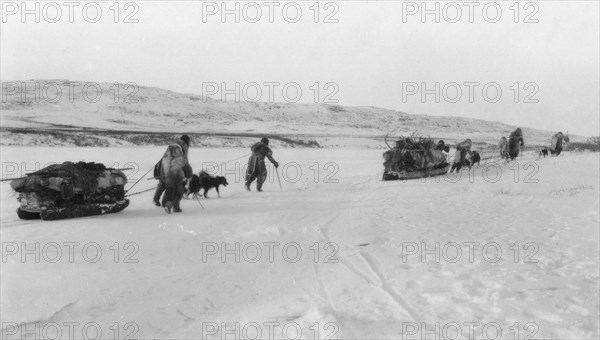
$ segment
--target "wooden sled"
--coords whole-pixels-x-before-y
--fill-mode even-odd
[[[398,180],[405,180],[418,179],[437,176],[443,175],[447,173],[450,168],[450,164],[449,164],[437,169],[427,169],[412,171],[390,171],[384,172],[383,177],[383,181]]]
[[[21,208],[17,208],[17,214],[20,218],[25,220],[40,219],[47,221],[91,216],[102,215],[121,212],[130,204],[128,198],[114,203],[94,203],[73,205],[69,207],[55,208],[51,208],[42,206],[39,211],[33,210],[28,210]]]

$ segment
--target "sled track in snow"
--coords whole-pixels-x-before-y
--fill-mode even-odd
[[[348,260],[345,256],[339,256],[339,260],[342,265],[362,278],[368,283],[376,287],[380,291],[391,298],[395,302],[398,307],[411,316],[415,322],[424,322],[424,319],[402,295],[395,291],[381,268],[377,259],[369,253],[359,250],[358,255],[367,268],[376,275],[376,279],[371,275],[359,269],[353,262]],[[333,242],[327,233],[326,227],[346,212],[342,211],[331,218],[320,226],[318,230],[326,241]],[[319,269],[315,268],[315,273],[320,286],[324,293],[332,309],[336,311],[327,286],[322,280]],[[352,204],[352,207],[356,207],[359,203],[374,192],[375,190],[380,189],[380,186],[376,186],[366,194]],[[357,247],[353,245],[351,247]]]

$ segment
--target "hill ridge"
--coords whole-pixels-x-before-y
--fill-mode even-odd
[[[371,106],[350,106],[313,103],[223,101],[196,94],[187,94],[151,86],[118,83],[79,81],[63,79],[35,79],[31,80],[2,81],[2,100],[0,104],[2,128],[1,145],[42,145],[51,143],[52,132],[58,136],[57,145],[79,145],[69,138],[68,132],[86,134],[100,140],[108,136],[122,142],[110,141],[98,145],[138,145],[134,138],[126,138],[126,134],[165,134],[165,138],[184,132],[215,140],[205,141],[207,146],[231,146],[229,142],[218,142],[219,136],[229,138],[248,138],[260,135],[267,135],[283,138],[311,138],[321,146],[330,147],[382,147],[382,139],[386,134],[395,137],[417,131],[422,135],[448,139],[450,141],[467,138],[493,144],[502,136],[514,130],[516,126],[499,122],[472,118],[447,116],[431,116],[424,114],[410,114],[405,112]],[[522,127],[527,141],[534,144],[546,145],[554,132]],[[244,140],[240,145],[244,146],[251,142]],[[308,141],[298,140],[299,146]],[[28,90],[22,90],[23,83]],[[155,142],[163,142],[148,137]]]

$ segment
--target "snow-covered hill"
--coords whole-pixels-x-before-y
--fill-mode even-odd
[[[165,144],[177,134],[186,133],[193,135],[196,145],[218,147],[246,146],[259,136],[267,135],[279,140],[281,146],[300,146],[347,147],[384,147],[383,136],[389,133],[392,138],[418,131],[419,134],[452,141],[467,138],[483,143],[496,144],[500,137],[508,135],[516,127],[496,122],[465,118],[416,115],[373,107],[349,107],[337,105],[222,101],[193,94],[183,94],[157,88],[132,85],[103,84],[62,80],[30,80],[13,82],[3,81],[1,105],[2,145],[51,145],[104,146]],[[524,127],[527,144],[546,145],[553,133]]]

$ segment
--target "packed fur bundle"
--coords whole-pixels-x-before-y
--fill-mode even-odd
[[[427,169],[432,169],[442,167],[447,164],[446,154],[441,151],[447,149],[444,145],[443,141],[436,143],[429,137],[417,136],[414,132],[410,137],[400,137],[396,142],[395,147],[385,152],[383,156],[385,161],[384,166],[386,172],[395,171],[395,172],[404,171],[417,171]]]
[[[11,186],[19,195],[19,199],[24,206],[53,207],[61,207],[91,203],[112,203],[124,199],[124,186],[127,182],[127,177],[121,171],[107,168],[102,164],[98,163],[73,162],[66,162],[61,164],[54,164],[33,173],[28,174],[24,177],[12,181]]]

